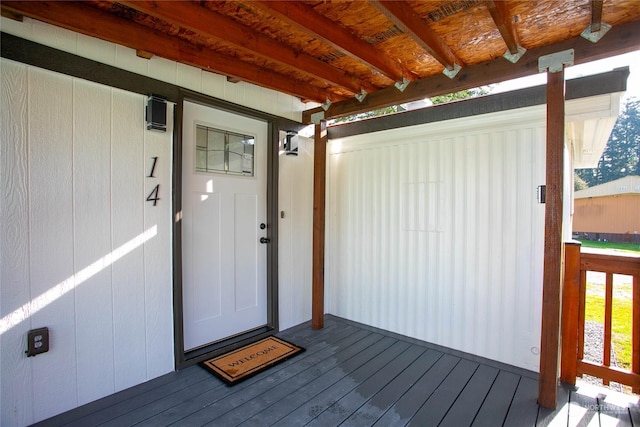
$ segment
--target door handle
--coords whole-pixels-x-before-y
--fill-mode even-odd
[[[260,239],[260,243],[265,244],[270,242],[270,239],[265,237],[261,237]]]

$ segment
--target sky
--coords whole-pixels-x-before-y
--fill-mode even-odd
[[[624,66],[629,66],[630,70],[630,75],[627,81],[627,90],[624,99],[632,97],[640,98],[640,51],[633,52],[592,62],[565,68],[565,79],[569,80],[574,78],[606,72]],[[498,93],[530,86],[541,85],[546,83],[546,72],[534,75],[509,81],[494,85],[490,93]]]

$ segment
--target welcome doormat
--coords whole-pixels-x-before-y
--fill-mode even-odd
[[[304,351],[304,349],[279,338],[272,336],[229,352],[201,363],[201,365],[230,385],[234,385],[241,381],[293,356]]]

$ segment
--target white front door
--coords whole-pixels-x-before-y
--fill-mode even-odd
[[[183,309],[184,349],[188,351],[267,324],[266,255],[266,245],[259,241],[268,234],[260,226],[266,223],[267,142],[268,126],[265,122],[185,101],[183,118],[182,229]]]

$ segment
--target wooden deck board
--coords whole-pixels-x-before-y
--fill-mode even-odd
[[[536,380],[522,377],[520,380],[505,420],[504,425],[505,427],[535,426],[539,407],[538,408],[537,401],[538,385]]]
[[[400,374],[406,367],[411,365],[415,360],[425,352],[425,350],[415,346],[409,348],[388,364],[385,368],[378,371],[366,381],[356,387],[339,400],[335,402],[308,424],[311,427],[320,427],[338,425],[342,423],[346,418],[355,413],[356,410],[360,410],[365,402],[369,401],[373,397],[386,385]]]
[[[558,408],[554,411],[539,408],[536,401],[538,388],[536,374],[527,371],[380,330],[331,316],[325,316],[325,329],[313,330],[308,321],[277,335],[305,347],[307,351],[234,386],[228,386],[199,366],[193,366],[161,377],[41,422],[39,426],[169,426],[235,425],[254,426],[368,426],[372,425],[467,426],[524,426],[569,425],[573,426],[638,425],[640,400],[633,397],[624,402],[605,389],[560,386],[558,390]]]
[[[634,426],[640,426],[640,398],[638,398],[636,403],[634,403],[630,404],[628,409],[629,411],[630,417]]]
[[[211,386],[208,377],[200,372],[189,372],[189,373],[169,383],[160,386],[146,392],[140,394],[94,413],[88,415],[71,423],[70,426],[79,427],[83,427],[96,426],[102,424],[122,415],[131,413],[146,405],[154,402],[167,396],[171,396],[185,392],[197,385]]]
[[[361,366],[369,361],[374,353],[382,352],[393,344],[393,339],[385,337],[372,344],[363,345],[348,358],[343,360],[339,365],[328,371],[323,373],[300,387],[295,389],[291,389],[289,394],[275,404],[262,411],[257,415],[248,420],[244,425],[256,425],[260,426],[265,425],[272,425],[295,410],[300,406],[313,399],[319,394],[344,377],[350,374]]]
[[[201,370],[194,370],[190,372],[173,372],[133,387],[129,388],[96,401],[82,406],[54,417],[40,422],[34,425],[42,427],[65,425],[83,425],[90,426],[99,423],[100,414],[102,410],[108,411],[130,400],[148,393],[153,393],[159,388],[164,386],[173,384],[177,381],[190,381],[190,378],[207,377]]]
[[[438,387],[411,419],[409,425],[416,426],[439,425],[462,392],[465,387],[479,367],[477,363],[462,359],[445,379]],[[466,406],[466,401],[460,403]]]
[[[504,371],[500,371],[479,411],[478,412],[475,419],[472,424],[473,427],[491,427],[503,424],[505,420],[520,380],[520,377],[512,373]]]
[[[497,369],[484,365],[480,365],[451,407],[440,424],[442,426],[449,426],[456,427],[462,425],[470,425],[472,424],[499,372]]]
[[[612,394],[598,396],[598,404],[597,408],[600,416],[600,425],[603,427],[608,426],[631,427],[638,425],[633,423],[630,412],[632,408],[628,401],[627,397],[619,393],[610,393]],[[635,401],[636,402],[640,401],[636,396]]]
[[[387,411],[376,423],[376,425],[406,425],[418,410],[422,407],[424,403],[447,377],[461,359],[457,357],[449,355],[444,355],[391,407]]]
[[[322,391],[313,398],[308,400],[302,405],[274,424],[274,426],[285,427],[293,425],[305,425],[317,417],[336,402],[341,399],[355,388],[361,385],[408,349],[409,344],[397,341],[382,352],[375,355],[367,362],[363,364],[350,374],[342,378],[338,381]],[[354,408],[344,408],[343,411],[353,412]]]
[[[401,374],[387,384],[368,401],[346,419],[341,425],[355,427],[366,425],[371,425],[383,415],[397,401],[399,397],[404,395],[410,387],[430,369],[439,359],[443,354],[437,351],[429,350],[405,368]]]
[[[540,427],[553,426],[568,424],[569,412],[568,414],[570,398],[570,392],[568,388],[564,386],[559,386],[557,393],[557,407],[554,411],[543,407],[539,407],[536,425]]]
[[[599,415],[597,409],[597,398],[586,398],[573,395],[569,404],[569,409],[568,424],[577,426],[578,427],[585,427],[599,424]]]

